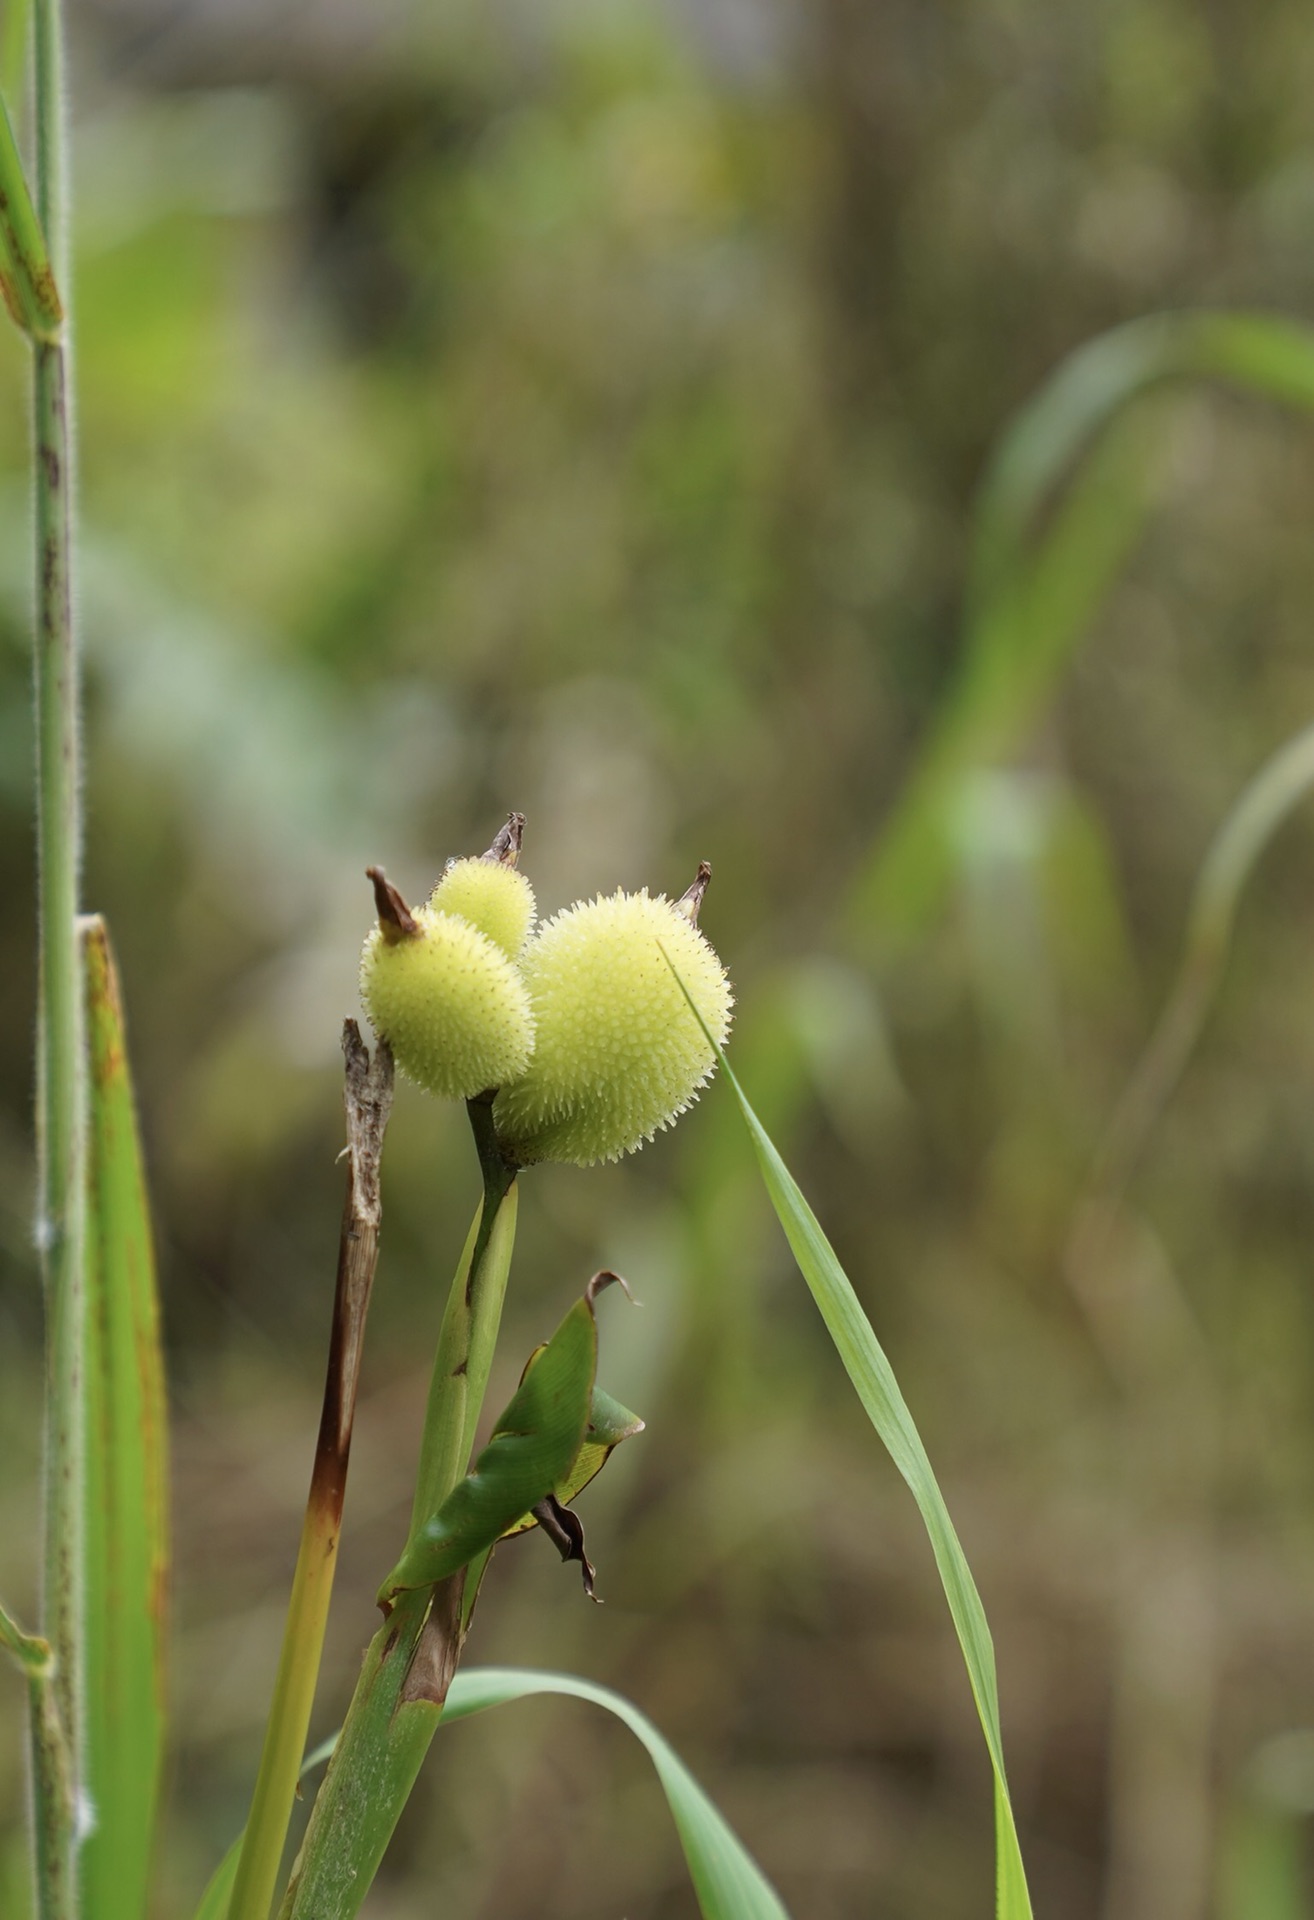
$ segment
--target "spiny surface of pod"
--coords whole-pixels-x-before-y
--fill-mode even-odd
[[[512,961],[518,960],[534,920],[535,898],[530,882],[515,867],[485,856],[451,861],[428,903],[430,909],[459,917],[480,931]]]
[[[412,912],[378,869],[371,869],[380,921],[366,939],[361,962],[361,993],[375,1030],[390,1043],[398,1068],[428,1090],[445,1098],[467,1099],[525,1074],[534,1047],[534,1023],[524,980],[502,949],[469,921],[426,905]]]
[[[710,869],[704,869],[683,902],[622,891],[568,908],[544,924],[525,949],[521,963],[537,1029],[534,1055],[523,1078],[503,1086],[493,1112],[505,1152],[523,1164],[546,1159],[585,1165],[617,1158],[641,1145],[688,1107],[714,1067],[715,1058],[672,972],[673,965],[719,1045],[728,1033],[733,995],[721,961],[693,921]]]

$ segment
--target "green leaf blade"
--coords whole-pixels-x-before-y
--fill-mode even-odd
[[[664,956],[715,1051],[749,1134],[766,1190],[800,1271],[811,1292],[839,1356],[872,1423],[912,1493],[922,1515],[966,1665],[993,1770],[997,1849],[996,1920],[1032,1920],[1031,1906],[1005,1772],[993,1645],[981,1600],[924,1447],[890,1365],[852,1285],[811,1208],[757,1116],[719,1046],[708,1031],[664,948]]]
[[[1031,1908],[1006,1780],[993,1645],[981,1600],[924,1447],[891,1368],[851,1284],[807,1202],[723,1058],[722,1063],[750,1135],[764,1183],[799,1268],[812,1293],[841,1360],[873,1424],[912,1493],[922,1515],[963,1654],[994,1772],[998,1859],[997,1910],[1000,1920],[1030,1920]]]
[[[611,1712],[629,1728],[647,1749],[667,1798],[688,1865],[703,1920],[788,1920],[787,1911],[769,1882],[681,1760],[639,1708],[615,1692],[571,1675],[527,1670],[489,1668],[463,1671],[452,1683],[443,1716],[447,1723],[502,1703],[542,1694],[554,1694],[581,1699]]]
[[[435,1585],[467,1566],[566,1480],[582,1446],[590,1418],[597,1358],[597,1336],[593,1304],[596,1292],[616,1278],[613,1274],[598,1275],[568,1312],[550,1341],[531,1361],[517,1391],[499,1419],[487,1446],[437,1511],[417,1529],[379,1595],[380,1605],[390,1604],[400,1592]]]
[[[164,1604],[168,1563],[166,1410],[152,1237],[114,961],[103,922],[91,918],[82,928],[91,1077],[88,1228],[86,1644],[86,1774],[97,1822],[81,1853],[85,1920],[116,1920],[145,1914],[164,1734]]]

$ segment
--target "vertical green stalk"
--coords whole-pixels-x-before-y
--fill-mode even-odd
[[[81,1615],[83,1500],[83,1270],[86,1091],[82,995],[76,925],[81,840],[78,664],[73,621],[71,506],[73,483],[66,335],[33,344],[36,568],[35,699],[36,704],[39,895],[39,979],[37,1095],[39,1226],[47,1304],[47,1368],[44,1629],[54,1655],[53,1702],[68,1766],[62,1785],[38,1779],[38,1900],[42,1920],[74,1920],[77,1907],[77,1815],[81,1775]],[[37,210],[67,312],[61,21],[59,0],[36,0],[34,19],[36,178]]]
[[[365,1898],[435,1731],[464,1640],[464,1570],[435,1588],[404,1593],[374,1637],[330,1767],[315,1803],[302,1851],[282,1906],[279,1920],[350,1920]],[[475,1100],[468,1104],[484,1179],[484,1197],[452,1285],[436,1352],[411,1532],[430,1517],[466,1469],[490,1368],[513,1247],[517,1207],[515,1175],[498,1152],[488,1103]]]
[[[504,1162],[493,1130],[491,1102],[477,1098],[467,1103],[484,1183],[483,1201],[471,1229],[446,1307],[432,1373],[411,1521],[411,1536],[438,1510],[467,1467],[493,1356],[509,1267],[515,1220],[515,1174]]]

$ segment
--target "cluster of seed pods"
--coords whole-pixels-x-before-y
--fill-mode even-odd
[[[516,1165],[551,1159],[586,1166],[631,1152],[688,1107],[716,1064],[708,1032],[720,1047],[728,1035],[733,997],[722,963],[696,923],[711,871],[704,862],[693,885],[678,899],[621,891],[574,904],[536,927],[534,891],[518,866],[524,817],[513,813],[486,855],[451,862],[427,903],[412,911],[378,868],[371,868],[378,918],[361,955],[361,993],[377,1033],[389,1042],[400,1070],[435,1094],[457,1100],[492,1094],[494,1121],[503,1152]]]

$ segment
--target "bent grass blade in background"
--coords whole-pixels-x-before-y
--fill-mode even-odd
[[[452,1682],[443,1716],[448,1723],[498,1704],[544,1693],[577,1698],[602,1707],[623,1721],[648,1750],[665,1793],[678,1831],[703,1920],[788,1920],[787,1910],[754,1861],[680,1759],[642,1712],[621,1695],[572,1675],[528,1670],[489,1668],[461,1672]]]
[[[1006,431],[987,472],[977,501],[968,573],[962,667],[927,744],[855,884],[846,912],[851,933],[861,948],[889,938],[909,938],[925,927],[943,896],[952,867],[949,824],[961,778],[1013,752],[1054,686],[1138,537],[1152,502],[1152,440],[1136,430],[1146,423],[1121,418],[1138,398],[1173,380],[1214,380],[1305,413],[1314,410],[1314,329],[1264,314],[1188,313],[1154,315],[1115,328],[1073,352]],[[1038,540],[1035,523],[1070,474],[1067,490]]]
[[[818,1306],[833,1343],[867,1413],[918,1504],[928,1534],[965,1661],[993,1768],[997,1851],[996,1920],[1031,1920],[1032,1911],[1005,1772],[993,1645],[981,1600],[923,1445],[889,1363],[854,1290],[807,1201],[793,1179],[686,991],[685,997],[713,1049],[735,1097],[752,1142],[764,1184],[798,1266]]]
[[[1196,878],[1178,972],[1158,1020],[1120,1098],[1090,1180],[1088,1198],[1102,1204],[1117,1203],[1159,1117],[1181,1079],[1223,977],[1241,896],[1254,869],[1276,832],[1314,786],[1314,724],[1310,724],[1271,755],[1244,788],[1217,831]]]
[[[145,1915],[164,1736],[164,1617],[167,1570],[167,1420],[153,1243],[116,973],[104,921],[93,917],[81,921],[90,1065],[90,1124],[86,1344],[87,1455],[84,1671],[87,1781],[96,1822],[81,1854],[83,1920],[134,1920]]]

